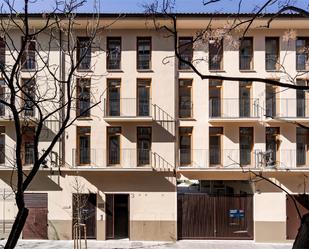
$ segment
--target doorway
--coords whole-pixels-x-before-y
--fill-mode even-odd
[[[120,239],[129,238],[129,194],[107,194],[106,197],[106,239]]]

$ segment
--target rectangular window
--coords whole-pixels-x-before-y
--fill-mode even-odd
[[[30,79],[22,79],[22,85],[24,92],[22,98],[24,111],[24,115],[28,117],[32,117],[35,116],[35,107],[34,103],[36,99],[36,84],[34,78]]]
[[[303,70],[308,70],[308,53],[309,41],[309,37],[298,37],[296,40],[296,70],[302,71]]]
[[[296,152],[297,160],[297,166],[305,166],[307,165],[306,161],[308,152],[308,130],[304,128],[298,127],[296,129],[296,140],[297,154]]]
[[[29,165],[34,163],[34,145],[35,129],[34,127],[24,126],[22,128],[22,134],[23,142],[22,147],[23,155],[22,160],[24,165]]]
[[[5,48],[6,50],[5,40],[4,38],[0,38],[0,68],[4,68],[5,66]]]
[[[240,158],[240,163],[242,166],[246,166],[251,165],[252,152],[253,146],[253,127],[240,127],[239,130],[239,138]]]
[[[280,132],[280,128],[278,127],[266,127],[266,166],[274,166],[276,165],[278,160],[279,160],[278,156],[280,143],[280,138],[279,140]]]
[[[137,40],[137,69],[142,70],[146,70],[151,68],[151,37],[138,37]]]
[[[192,83],[192,79],[180,79],[179,82],[179,118],[191,118],[192,116],[192,102],[191,97]]]
[[[107,138],[108,156],[108,164],[111,165],[119,165],[120,163],[120,143],[121,127],[107,127]]]
[[[77,165],[89,165],[91,162],[91,127],[87,126],[83,127],[77,127]]]
[[[242,117],[250,117],[251,115],[251,94],[252,82],[246,81],[242,81],[240,82],[239,83],[239,116]]]
[[[151,135],[152,131],[151,127],[137,127],[137,165],[139,166],[144,165],[148,165],[150,164],[151,152]]]
[[[222,153],[221,143],[223,143],[221,141],[223,133],[223,128],[221,127],[209,127],[209,160],[210,166],[222,165],[221,153]]]
[[[77,116],[80,117],[90,117],[90,86],[91,84],[90,79],[78,79],[77,82]]]
[[[0,164],[4,164],[5,162],[5,126],[0,126]]]
[[[192,161],[192,148],[191,143],[192,129],[194,128],[190,127],[180,127],[179,130],[179,141],[180,159],[180,165],[184,166],[185,165],[191,165]]]
[[[220,80],[209,80],[209,116],[212,117],[221,117],[221,97],[222,81]]]
[[[76,56],[77,62],[75,63],[80,63],[78,67],[78,69],[83,70],[89,70],[91,67],[91,39],[88,37],[78,37],[77,40],[77,58]]]
[[[121,37],[107,37],[107,62],[106,62],[108,71],[109,70],[116,70],[121,68]]]
[[[209,43],[209,70],[222,70],[223,68],[223,39],[219,40],[210,40]]]
[[[34,70],[36,67],[36,60],[35,56],[36,50],[36,40],[34,39],[25,41],[25,39],[23,36],[22,41],[23,46],[25,43],[25,48],[22,54],[21,61],[21,66],[23,70]]]
[[[137,82],[137,108],[138,112],[137,115],[140,116],[150,116],[150,110],[151,106],[150,99],[150,92],[151,80],[149,79],[138,79]]]
[[[193,38],[191,37],[179,37],[178,44],[179,48],[178,49],[180,57],[184,60],[190,62],[192,62],[193,56]],[[190,66],[183,62],[179,60],[179,63],[178,68],[181,70],[186,70],[190,69]]]
[[[5,85],[6,85],[4,80],[0,79],[0,99],[2,100],[6,100],[6,94],[5,89],[6,91]],[[2,103],[0,103],[0,116],[5,116],[5,105]]]
[[[245,37],[240,39],[239,56],[239,69],[242,70],[249,70],[253,69],[253,38],[251,37]]]
[[[297,117],[306,117],[307,115],[307,102],[306,91],[302,90],[296,90],[296,111]],[[307,86],[308,84],[309,83],[305,80],[303,80],[297,79],[297,85],[302,86]]]
[[[277,102],[276,95],[277,91],[276,90],[276,86],[274,86],[270,84],[266,84],[266,117],[276,117],[277,115]]]
[[[108,79],[107,82],[108,87],[107,94],[107,101],[106,106],[107,116],[120,116],[120,91],[121,83],[120,79]]]
[[[265,40],[265,66],[266,70],[278,70],[279,68],[279,51],[280,53],[279,46],[279,37],[266,37]]]

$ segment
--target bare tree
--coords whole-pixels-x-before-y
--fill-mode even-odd
[[[64,130],[74,123],[76,119],[82,116],[89,115],[90,109],[100,104],[101,100],[93,98],[90,93],[85,90],[88,83],[83,80],[90,75],[95,64],[91,59],[91,48],[96,44],[94,40],[101,28],[98,19],[98,9],[94,9],[93,14],[89,15],[79,23],[76,19],[76,14],[79,8],[85,4],[87,0],[54,1],[54,9],[48,13],[32,15],[29,11],[29,6],[36,1],[25,0],[22,13],[17,10],[21,6],[15,6],[15,1],[9,0],[3,0],[1,5],[0,26],[0,32],[1,36],[0,43],[1,62],[0,71],[5,91],[0,97],[0,106],[9,111],[6,117],[14,122],[14,128],[16,136],[16,144],[11,150],[14,160],[8,155],[6,159],[12,169],[11,187],[14,191],[18,212],[7,241],[5,247],[10,249],[15,247],[25,224],[29,212],[25,205],[24,194],[28,189],[39,170],[53,156],[55,145],[63,142]],[[42,145],[40,141],[47,133],[51,126],[55,127],[49,140]]]
[[[273,21],[281,15],[290,12],[296,13],[300,16],[305,17],[309,17],[309,13],[307,10],[294,6],[293,1],[265,0],[260,6],[256,6],[250,14],[241,14],[242,0],[238,0],[238,12],[228,16],[226,24],[222,27],[215,27],[215,18],[216,14],[220,16],[220,12],[209,16],[209,21],[205,22],[204,28],[197,31],[193,39],[183,42],[179,42],[177,14],[173,13],[174,6],[175,2],[171,0],[158,0],[144,6],[145,10],[152,20],[157,30],[165,32],[167,37],[173,38],[175,56],[178,62],[198,75],[201,79],[216,80],[224,80],[232,82],[258,82],[274,86],[278,86],[284,89],[293,89],[301,91],[308,91],[309,87],[305,84],[297,84],[296,79],[309,71],[297,72],[294,76],[284,67],[285,56],[280,63],[276,58],[274,62],[279,73],[283,76],[281,80],[272,79],[261,77],[254,77],[227,75],[218,70],[214,73],[204,73],[197,65],[202,61],[208,63],[212,62],[212,58],[197,58],[191,54],[185,53],[188,48],[200,47],[204,45],[212,44],[216,53],[214,57],[215,63],[220,54],[220,45],[223,39],[225,40],[228,45],[238,49],[244,40],[250,29],[257,25],[256,21],[263,19],[265,23],[259,28],[270,28]],[[266,181],[275,186],[287,194],[292,200],[299,216],[301,219],[301,224],[292,249],[309,248],[309,213],[302,216],[297,205],[297,202],[307,209],[309,209],[309,202],[308,195],[304,194],[299,194],[296,198],[272,180],[262,174],[263,172],[257,173],[249,168],[245,168],[238,162],[233,162],[240,166],[243,173],[249,174],[253,178],[253,182],[262,180]],[[309,130],[307,126],[295,121],[288,121],[283,118],[279,118],[273,115],[265,115],[266,117],[278,120],[282,122],[288,122]],[[287,30],[284,38],[286,43],[296,38],[295,31]],[[224,2],[224,0],[202,0],[204,6]],[[280,9],[275,13],[267,13],[267,8],[277,3]],[[308,46],[302,52],[308,55]],[[170,58],[166,58],[163,61],[164,64]]]

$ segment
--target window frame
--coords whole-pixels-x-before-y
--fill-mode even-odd
[[[280,69],[280,41],[280,37],[276,36],[268,36],[266,37],[265,38],[265,70],[268,71],[279,71]],[[266,50],[267,45],[267,41],[271,41],[272,40],[276,40],[277,45],[276,50],[276,52],[277,60],[275,64],[275,68],[271,69],[268,69],[267,66],[267,48]]]
[[[106,49],[107,53],[106,58],[106,69],[109,71],[120,71],[122,67],[121,62],[122,64],[122,37],[120,36],[108,36],[106,39]],[[117,40],[119,41],[120,49],[119,55],[120,55],[119,63],[119,67],[117,68],[110,68],[109,65],[110,50],[109,45],[111,40]]]
[[[91,165],[91,126],[77,126],[76,129],[76,155],[75,164],[78,166],[87,166]],[[81,153],[80,140],[81,136],[88,137],[89,139],[89,162],[85,163],[81,163],[80,160]],[[80,130],[85,128],[89,128],[89,134],[85,132],[86,133],[82,133]]]
[[[251,37],[246,37],[240,38],[239,51],[239,70],[242,71],[250,71],[254,70],[254,38],[250,36]],[[241,67],[242,63],[242,59],[244,59],[244,58],[241,52],[243,50],[241,49],[249,48],[243,44],[247,41],[250,41],[250,50],[251,50],[249,55],[248,56],[250,59],[250,64],[249,68],[243,68]]]
[[[140,36],[136,37],[136,67],[137,71],[148,71],[152,69],[152,37],[150,36]],[[139,68],[139,51],[139,41],[143,41],[141,40],[148,40],[149,42],[149,62],[148,60],[149,67],[147,68]]]

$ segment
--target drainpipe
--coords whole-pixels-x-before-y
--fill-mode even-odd
[[[59,56],[60,74],[60,78],[63,82],[65,79],[65,55],[63,51],[63,45],[62,41],[63,35],[63,33],[60,29],[59,34]],[[60,158],[59,172],[60,174],[60,166],[64,166],[65,162],[65,132],[63,132],[61,136],[61,137],[59,145],[59,151],[61,159]],[[65,115],[63,107],[60,112],[60,123],[62,123]],[[65,85],[63,84],[60,85],[61,90],[62,94],[65,90]],[[65,104],[65,99],[64,96],[61,100],[61,101],[60,105],[64,106]]]

